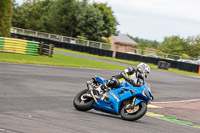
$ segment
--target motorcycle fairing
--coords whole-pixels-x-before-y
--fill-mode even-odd
[[[96,81],[97,81],[102,84],[103,84],[109,80],[106,80],[106,79],[96,76],[95,77]]]
[[[134,87],[128,83],[126,82],[127,83],[122,83],[120,84],[120,88],[115,88],[109,91],[109,97],[108,101],[104,101],[99,99],[93,104],[93,108],[99,110],[106,112],[111,112],[109,113],[117,114],[118,116],[120,109],[121,104],[122,106],[123,101],[124,101],[131,98],[136,97],[136,99],[134,105],[138,105],[142,101],[146,103],[150,100],[148,99],[150,98],[143,96],[142,92],[144,91],[145,85],[142,86],[144,87]],[[105,81],[101,78],[98,78],[98,80]],[[133,90],[133,94],[131,91],[129,90]],[[141,98],[142,96],[142,99],[138,99]]]

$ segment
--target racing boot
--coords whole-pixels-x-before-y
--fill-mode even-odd
[[[106,93],[109,89],[107,85],[107,83],[105,83],[101,85],[101,89],[105,91]]]

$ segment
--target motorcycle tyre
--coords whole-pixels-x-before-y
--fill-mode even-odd
[[[95,103],[94,99],[92,99],[88,102],[84,104],[80,104],[81,96],[87,92],[88,92],[88,89],[86,89],[82,91],[77,94],[74,99],[73,104],[76,109],[80,111],[86,111],[92,109],[93,107],[94,101]]]
[[[126,105],[123,106],[120,112],[121,116],[122,119],[130,121],[134,121],[139,119],[144,116],[147,111],[147,107],[146,103],[142,102],[138,103],[141,105],[138,105],[142,108],[141,109],[139,112],[138,111],[136,115],[129,115],[125,114],[125,110],[127,109],[125,109]]]

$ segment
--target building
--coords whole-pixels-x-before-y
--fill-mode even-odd
[[[134,52],[133,49],[134,46],[138,45],[138,44],[126,35],[124,34],[119,33],[118,36],[113,36],[109,37],[109,39],[111,43],[111,50],[119,52]]]

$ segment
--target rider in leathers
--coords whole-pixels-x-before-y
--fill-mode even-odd
[[[139,77],[147,78],[147,76],[150,72],[150,68],[147,64],[143,63],[141,63],[137,66],[136,70],[134,67],[129,67],[120,73],[116,75],[111,77],[109,81],[101,86],[101,88],[105,90],[105,89],[109,88],[113,89],[111,88],[118,88],[121,82],[128,82],[134,86],[136,86],[140,87],[141,85],[141,83],[139,81]]]

